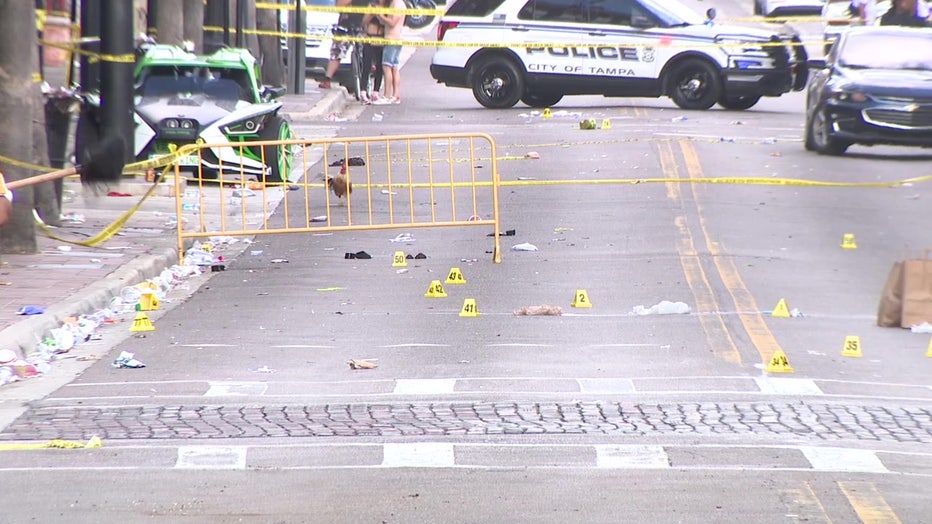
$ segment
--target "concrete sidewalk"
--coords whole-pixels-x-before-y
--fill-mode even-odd
[[[117,234],[97,247],[83,247],[52,239],[37,231],[39,253],[25,255],[7,254],[0,256],[0,349],[18,350],[25,357],[34,350],[38,341],[46,337],[51,329],[60,327],[64,318],[93,312],[106,307],[123,289],[159,275],[164,269],[179,262],[175,224],[175,200],[166,187],[147,200]],[[65,240],[80,241],[98,234],[124,212],[137,203],[150,185],[141,180],[131,180],[109,189],[128,196],[95,195],[81,187],[78,181],[66,180],[62,213],[65,218],[60,228],[53,228],[53,234]],[[293,123],[324,122],[329,114],[341,112],[351,98],[342,87],[324,91],[309,87],[305,95],[284,95],[284,112]],[[17,311],[27,306],[36,306],[45,311],[42,315],[18,315]]]

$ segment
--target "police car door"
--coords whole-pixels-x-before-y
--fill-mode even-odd
[[[636,86],[653,82],[657,74],[657,64],[654,58],[654,50],[660,38],[649,30],[659,24],[656,17],[636,0],[582,0],[588,7],[588,35],[590,47],[582,58],[583,74],[593,77],[593,81],[606,84],[606,90],[636,88]]]
[[[586,0],[528,0],[517,13],[517,22],[511,25],[511,41],[525,41],[525,48],[515,50],[524,62],[529,76],[546,75],[555,80],[559,76],[581,74],[582,65],[581,58],[586,48],[577,46],[585,40],[586,29],[583,5]]]

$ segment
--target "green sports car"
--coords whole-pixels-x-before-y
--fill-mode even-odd
[[[135,114],[134,153],[136,160],[148,160],[170,153],[175,147],[195,143],[234,145],[247,142],[289,140],[295,138],[289,124],[279,113],[284,104],[276,100],[285,90],[261,85],[258,61],[246,49],[224,48],[210,55],[196,55],[176,46],[154,45],[137,62],[134,76]],[[201,154],[182,157],[177,161],[183,171],[191,171],[207,180],[221,176],[239,179],[241,175],[269,182],[280,182],[287,179],[292,165],[292,145],[249,146],[243,147],[214,147],[201,150]],[[78,134],[83,133],[79,122]]]

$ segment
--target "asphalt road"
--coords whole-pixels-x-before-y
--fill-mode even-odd
[[[0,437],[25,440],[103,438],[102,449],[4,451],[0,475],[10,521],[373,522],[854,522],[923,522],[932,506],[924,486],[932,475],[929,336],[874,326],[878,296],[892,261],[925,248],[932,194],[927,183],[893,188],[815,187],[799,183],[715,184],[696,180],[723,177],[851,183],[889,182],[928,174],[929,152],[911,149],[854,147],[842,158],[820,157],[802,150],[802,94],[764,100],[749,112],[683,112],[666,100],[567,97],[548,120],[522,106],[498,112],[481,108],[467,91],[444,88],[429,81],[427,50],[416,53],[404,68],[403,105],[347,108],[345,121],[294,125],[307,139],[480,131],[494,137],[500,158],[502,223],[516,235],[504,238],[503,263],[493,264],[487,228],[410,228],[414,243],[393,243],[397,229],[265,236],[229,258],[226,269],[178,290],[153,318],[157,330],[124,339],[78,378],[33,406]],[[448,298],[424,298],[431,280],[443,280],[453,266],[461,269],[467,283],[446,286]],[[691,308],[687,314],[636,315],[634,308],[681,300]],[[541,304],[562,306],[563,316],[518,317],[514,309]],[[109,358],[130,350],[148,365],[141,369],[114,369]],[[763,367],[777,350],[785,352],[794,373],[764,373]],[[397,250],[428,255],[400,269],[391,265]],[[858,336],[863,358],[841,356],[846,337]],[[774,319],[770,313],[782,298],[801,316]],[[611,129],[579,130],[580,118],[609,119]],[[350,370],[348,359],[372,359],[377,369]],[[475,299],[479,317],[459,316],[466,298]],[[587,291],[591,309],[570,306],[580,289]],[[511,245],[528,242],[539,251],[511,252]],[[856,238],[856,250],[839,246],[846,233]],[[331,203],[334,218],[349,212],[344,204]],[[663,179],[659,182],[606,183],[617,179]],[[343,258],[362,249],[373,256],[366,260]]]

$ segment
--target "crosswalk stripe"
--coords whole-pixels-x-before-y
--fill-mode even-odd
[[[653,469],[670,467],[669,458],[663,446],[649,445],[596,445],[596,464],[597,468]]]
[[[857,449],[825,447],[814,447],[802,446],[801,450],[814,469],[825,471],[837,471],[871,473],[889,473],[889,471],[873,451]]]
[[[430,442],[421,442],[419,443],[385,443],[383,449],[383,459],[382,466],[390,468],[401,468],[454,467],[455,463],[454,444]]]
[[[180,446],[178,450],[178,455],[175,468],[180,469],[235,469],[240,470],[245,469],[247,448],[243,446],[228,446],[224,447],[212,446]]]

